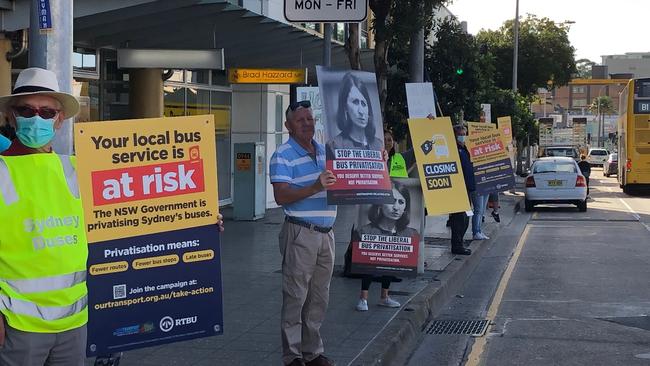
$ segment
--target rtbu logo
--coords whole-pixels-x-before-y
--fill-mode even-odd
[[[164,332],[168,332],[172,330],[174,326],[174,321],[172,317],[166,316],[161,319],[159,325],[160,329]]]
[[[167,332],[171,331],[175,327],[188,325],[197,323],[198,317],[196,316],[182,318],[174,319],[170,316],[166,316],[161,319],[159,324],[160,328],[163,332]]]

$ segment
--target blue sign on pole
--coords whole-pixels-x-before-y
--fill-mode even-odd
[[[39,13],[39,29],[42,31],[52,30],[52,21],[50,4],[50,0],[39,0],[39,6],[37,10]]]

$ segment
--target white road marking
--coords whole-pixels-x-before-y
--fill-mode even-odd
[[[642,221],[640,215],[634,211],[628,203],[626,202],[621,198],[619,198],[620,202],[626,207],[631,215],[641,224],[645,227],[648,232],[650,232],[650,225],[647,224]]]
[[[508,285],[522,251],[524,245],[528,237],[531,227],[530,225],[526,225],[506,268],[503,274],[489,308],[486,317],[492,325],[489,326],[491,330],[494,326],[494,321],[504,297],[505,291]],[[466,362],[464,366],[477,366],[481,364],[481,358],[487,344],[487,337],[485,336],[476,339]]]

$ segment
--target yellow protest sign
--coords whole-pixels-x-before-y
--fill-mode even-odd
[[[412,139],[425,202],[429,216],[450,213],[468,211],[470,207],[467,191],[465,185],[462,168],[450,117],[443,117],[432,120],[426,118],[408,119],[409,128]]]
[[[223,306],[221,280],[220,230],[216,224],[218,216],[215,128],[214,115],[93,122],[74,125],[79,188],[84,206],[85,225],[88,239],[88,275],[86,282],[90,295],[88,299],[88,342],[94,346],[87,350],[90,357],[135,348],[115,335],[115,321],[128,311],[132,324],[144,324],[153,320],[166,329],[164,338],[155,333],[140,334],[139,342],[148,346],[180,341],[223,333]],[[189,333],[184,329],[169,326],[183,312],[196,314],[194,325],[198,331]],[[132,304],[138,304],[137,311],[128,310]],[[181,284],[175,291],[167,284]]]
[[[468,130],[468,135],[473,135],[484,132],[493,131],[497,129],[497,125],[493,124],[494,123],[476,122],[467,122]]]
[[[481,195],[495,192],[504,191],[515,187],[514,176],[508,152],[503,140],[501,131],[496,130],[468,136],[466,140],[466,144],[472,160],[476,185],[476,192]]]
[[[78,158],[78,171],[80,191],[83,199],[87,234],[89,243],[187,228],[217,223],[218,205],[214,115],[202,115],[168,118],[137,119],[120,121],[91,122],[75,125],[75,147]]]
[[[503,136],[503,142],[507,145],[511,145],[513,140],[512,127],[511,119],[510,115],[505,117],[498,117],[497,120],[498,124],[498,128],[501,132]]]

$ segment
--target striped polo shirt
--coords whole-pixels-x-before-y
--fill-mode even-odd
[[[314,140],[311,141],[316,150],[316,161],[312,158],[306,150],[299,145],[291,136],[288,141],[277,148],[270,161],[270,183],[288,183],[293,188],[299,188],[312,185],[318,178],[321,173],[326,170],[325,155],[325,147]],[[336,205],[327,205],[327,192],[325,190],[299,201],[282,206],[287,216],[292,216],[317,226],[328,227],[333,226],[337,212]]]

